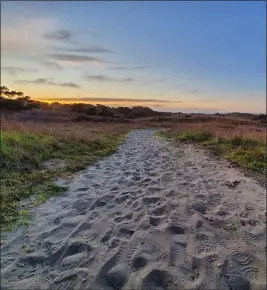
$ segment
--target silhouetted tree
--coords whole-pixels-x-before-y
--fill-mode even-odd
[[[34,108],[38,107],[38,104],[34,101],[28,96],[24,96],[23,92],[17,91],[11,91],[5,86],[1,86],[0,108],[2,111],[3,109],[8,110],[22,110]]]

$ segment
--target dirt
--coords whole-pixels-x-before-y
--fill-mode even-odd
[[[44,204],[32,209],[35,216],[28,227],[21,227],[8,234],[6,242],[1,248],[2,264],[1,283],[3,289],[143,289],[266,289],[266,201],[264,188],[235,168],[229,168],[224,161],[219,161],[190,145],[173,147],[165,141],[153,136],[154,130],[135,130],[130,133],[127,139],[118,149],[116,153],[100,161],[77,174],[70,184],[67,192],[60,196],[51,198]],[[26,253],[24,244],[31,248],[32,253]]]

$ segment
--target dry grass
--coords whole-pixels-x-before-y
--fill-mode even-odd
[[[19,211],[20,203],[23,199],[33,195],[35,196],[34,202],[37,203],[45,202],[49,197],[61,193],[64,189],[54,184],[53,180],[59,177],[70,178],[72,173],[83,169],[90,164],[107,155],[113,152],[121,142],[126,134],[129,130],[129,125],[120,123],[68,122],[45,122],[23,121],[2,118],[1,127],[1,173],[2,177],[1,182],[1,192],[0,197],[2,206],[1,217],[1,225],[5,227],[22,222],[26,223],[24,210]],[[43,162],[50,159],[57,159],[64,160],[66,167],[55,169],[44,169]]]
[[[32,195],[37,195],[37,202],[43,202],[52,195],[59,194],[63,189],[54,185],[53,180],[58,177],[65,177],[84,168],[89,164],[114,151],[126,135],[124,134],[132,129],[155,127],[167,127],[169,136],[176,137],[186,141],[196,141],[218,151],[224,157],[243,167],[262,172],[266,167],[265,157],[266,141],[266,128],[257,121],[246,119],[200,115],[175,114],[169,117],[160,117],[144,118],[135,120],[113,119],[105,117],[90,117],[70,112],[34,110],[31,111],[4,115],[1,119],[1,166],[2,170],[1,189],[1,202],[4,206],[1,215],[1,223],[5,226],[15,223],[19,220],[25,221],[25,211],[17,211],[21,200]],[[46,159],[65,159],[66,167],[54,170],[46,170],[41,166]]]
[[[1,126],[3,131],[14,131],[24,133],[42,134],[46,135],[53,136],[62,140],[70,140],[82,142],[86,143],[97,140],[105,135],[111,135],[123,133],[127,131],[129,127],[127,124],[115,123],[99,123],[81,122],[77,123],[71,122],[64,122],[60,123],[56,122],[51,122],[47,123],[43,122],[23,121],[11,120],[2,120]]]
[[[120,119],[104,117],[90,116],[71,112],[34,109],[28,112],[22,112],[4,115],[1,119],[1,129],[4,131],[12,131],[37,134],[43,134],[53,136],[60,139],[78,141],[86,143],[96,140],[104,136],[109,135],[120,134],[132,129],[144,128],[154,126],[167,126],[158,122],[152,122],[148,119],[144,120],[140,120]]]
[[[202,117],[190,119],[190,118],[185,119],[176,123],[172,122],[167,131],[161,133],[160,135],[167,137],[174,138],[182,142],[195,142],[208,149],[211,149],[215,154],[224,158],[239,166],[249,170],[263,174],[266,172],[266,129],[264,125],[256,121],[247,119],[213,117],[209,116],[204,118]]]
[[[237,123],[235,124],[226,124],[230,122],[222,118],[219,122],[218,120],[208,122],[196,123],[180,123],[171,125],[171,131],[175,133],[184,132],[202,132],[210,134],[218,140],[221,139],[230,140],[236,138],[250,139],[257,141],[261,143],[266,144],[266,128],[262,126],[256,125],[252,122],[245,125]]]

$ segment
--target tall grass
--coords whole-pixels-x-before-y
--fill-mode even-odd
[[[218,140],[221,139],[230,140],[239,137],[243,139],[249,139],[257,141],[261,143],[266,144],[266,128],[262,126],[254,125],[256,124],[250,123],[245,125],[237,123],[238,124],[227,124],[227,121],[221,120],[220,122],[216,121],[197,123],[184,123],[172,124],[171,129],[172,132],[184,132],[182,131],[191,132],[203,132],[208,133]]]
[[[164,127],[169,129],[163,135],[174,138],[183,142],[188,141],[196,142],[212,150],[221,156],[245,168],[263,173],[266,169],[266,128],[257,121],[233,118],[208,116],[173,115],[169,117],[162,117],[144,118],[137,120],[111,120],[107,118],[97,118],[92,120],[79,115],[68,112],[60,112],[36,110],[32,111],[7,115],[1,120],[1,158],[0,162],[1,168],[1,224],[5,227],[21,221],[25,222],[25,209],[20,210],[22,200],[31,196],[35,196],[33,203],[37,204],[44,201],[51,196],[61,193],[65,189],[55,185],[53,181],[58,177],[69,178],[72,173],[82,169],[104,156],[113,152],[130,129],[153,127]],[[65,166],[58,168],[50,169],[44,168],[43,162],[50,159],[57,159],[64,160]]]
[[[118,123],[97,123],[83,122],[75,123],[70,121],[68,122],[44,122],[11,120],[3,119],[1,123],[1,128],[4,132],[11,131],[20,132],[24,134],[32,133],[35,134],[42,134],[51,136],[55,136],[57,139],[66,140],[70,140],[77,141],[85,143],[93,141],[98,139],[104,135],[102,134],[117,134],[123,132],[129,128],[128,124]]]
[[[68,177],[72,173],[82,169],[104,156],[113,152],[121,142],[128,131],[128,127],[123,124],[79,123],[68,122],[60,123],[25,122],[14,120],[3,120],[1,131],[1,193],[0,195],[2,208],[1,213],[1,225],[5,227],[21,222],[20,210],[20,202],[26,198],[35,195],[34,203],[37,204],[44,201],[51,196],[61,193],[64,189],[54,184],[53,180],[58,177]],[[64,160],[65,166],[58,168],[45,168],[43,165],[44,161],[52,159]],[[25,220],[24,215],[22,220]]]
[[[233,163],[250,170],[258,172],[262,174],[266,172],[266,128],[262,125],[255,124],[255,122],[251,122],[245,125],[238,120],[220,119],[212,119],[207,122],[195,122],[191,123],[187,122],[183,122],[176,124],[171,124],[169,130],[162,135],[173,137],[182,142],[187,141],[199,143],[202,146],[211,150],[218,155],[227,159]]]

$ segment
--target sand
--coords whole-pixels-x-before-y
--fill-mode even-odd
[[[28,227],[19,228],[7,234],[7,243],[2,246],[1,253],[2,271],[1,279],[2,289],[143,289],[266,289],[266,212],[265,189],[237,170],[228,166],[225,161],[219,161],[209,156],[202,150],[190,145],[181,145],[176,148],[159,138],[153,136],[153,130],[137,130],[130,133],[127,140],[119,147],[116,153],[75,175],[74,180],[70,182],[68,191],[63,195],[49,199],[46,203],[32,209],[35,216]],[[35,250],[31,253],[25,253],[21,247],[24,244]]]

